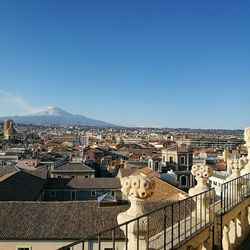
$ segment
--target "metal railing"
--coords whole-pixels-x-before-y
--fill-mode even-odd
[[[57,250],[65,250],[75,246],[82,247],[80,248],[85,250],[96,249],[101,250],[106,248],[116,250],[124,249],[129,250],[128,245],[128,233],[131,228],[132,223],[136,233],[135,238],[136,236],[137,247],[135,250],[140,250],[140,244],[139,225],[144,223],[145,227],[145,233],[144,238],[146,242],[147,249],[155,248],[156,244],[158,249],[175,249],[186,243],[189,239],[193,237],[203,230],[211,226],[214,222],[214,206],[215,200],[214,189],[211,189],[196,195],[152,210],[152,207],[153,203],[146,202],[145,206],[147,210],[151,210],[150,212],[124,223],[108,229],[90,237],[80,240],[66,246],[60,248]],[[123,232],[121,229],[122,226]]]
[[[250,195],[250,174],[246,174],[244,175],[236,178],[226,182],[221,185],[221,214],[225,214],[226,213],[239,204],[239,203]]]
[[[221,185],[221,193],[220,208],[221,206],[220,213],[220,248],[222,249],[223,228],[223,216],[226,214],[240,203],[246,199],[250,196],[250,174],[246,174],[244,175],[236,178],[226,182]]]

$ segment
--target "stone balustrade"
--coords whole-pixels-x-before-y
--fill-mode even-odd
[[[221,219],[220,214],[217,214],[216,219],[216,225],[220,225],[217,231],[218,233],[214,236],[216,236],[216,242],[218,245],[222,245],[223,249],[224,250],[231,250],[239,248],[239,247],[246,238],[249,237],[250,229],[250,223],[249,218],[250,214],[249,210],[250,202],[250,198],[247,199],[240,203],[231,210],[225,214],[223,214]]]
[[[245,129],[244,134],[244,139],[246,143],[245,145],[247,149],[248,153],[247,157],[244,160],[245,165],[241,172],[241,176],[242,175],[249,173],[250,173],[250,127],[249,127]]]
[[[137,249],[138,245],[140,250],[149,249],[155,250],[176,247],[179,249],[204,249],[211,250],[213,245],[220,249],[227,250],[237,249],[249,235],[250,229],[250,196],[244,189],[247,183],[250,184],[250,174],[244,176],[240,176],[240,172],[245,166],[245,159],[234,159],[229,162],[232,172],[227,181],[224,185],[231,184],[232,192],[224,194],[231,197],[220,197],[233,205],[226,208],[221,207],[224,203],[219,200],[216,206],[214,199],[214,191],[208,188],[208,179],[213,173],[212,167],[205,165],[194,165],[191,170],[197,181],[197,185],[190,189],[189,193],[191,197],[187,202],[193,202],[194,206],[188,213],[177,222],[147,239],[147,230],[157,227],[152,219],[149,226],[149,219],[141,216],[145,213],[144,207],[145,199],[153,194],[154,185],[153,181],[142,176],[127,177],[122,180],[122,192],[127,196],[131,203],[131,207],[126,211],[118,215],[118,223],[120,224],[134,219],[141,215],[139,222],[135,220],[128,224],[127,229],[123,225],[121,228],[127,236],[128,240],[127,250]],[[181,207],[180,203],[176,203],[172,208],[172,221],[174,214],[174,210]],[[234,200],[232,197],[239,194],[238,199]],[[186,206],[187,200],[182,203]]]

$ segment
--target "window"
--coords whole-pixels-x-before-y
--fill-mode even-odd
[[[154,163],[155,167],[155,171],[158,171],[159,169],[159,162],[157,161]]]
[[[17,250],[31,250],[31,247],[17,247]]]
[[[85,178],[87,178],[89,177],[85,175]]]
[[[184,175],[180,177],[181,182],[181,186],[187,186],[187,176],[184,176]]]
[[[111,191],[111,196],[113,196],[114,198],[115,192],[113,191]]]
[[[96,196],[96,190],[91,190],[91,196]]]
[[[185,156],[181,156],[180,159],[180,164],[185,164]]]
[[[72,177],[71,175],[71,178],[75,178],[74,174]]]
[[[50,191],[50,197],[55,197],[56,196],[56,192],[54,191]]]
[[[216,181],[212,182],[215,184],[213,185],[217,185],[217,182]]]
[[[76,200],[76,191],[71,191],[71,200]]]
[[[171,155],[169,158],[170,163],[173,163],[173,157]]]
[[[104,250],[113,250],[113,248],[104,248]]]
[[[62,178],[62,176],[58,175],[58,178]]]

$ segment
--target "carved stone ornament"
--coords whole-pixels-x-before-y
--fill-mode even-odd
[[[232,179],[236,178],[240,176],[240,170],[244,168],[245,164],[245,163],[244,159],[228,159],[227,162],[227,167],[231,169],[232,171],[231,175],[226,178],[227,181],[228,179],[228,181]]]
[[[117,218],[118,224],[122,224],[128,221],[130,221],[146,213],[144,207],[145,203],[145,199],[152,195],[154,190],[155,184],[154,180],[147,178],[144,176],[139,175],[137,176],[131,176],[122,178],[121,182],[122,186],[121,190],[128,198],[130,202],[130,208],[126,211],[118,214]],[[137,249],[138,244],[140,250],[148,249],[148,238],[147,229],[152,230],[156,229],[156,223],[150,218],[151,222],[148,226],[148,221],[147,217],[142,217],[139,221],[135,220],[131,222],[127,226],[121,226],[121,228],[124,232],[125,236],[127,236],[128,240],[128,249],[130,250]]]
[[[196,194],[207,190],[208,188],[207,182],[209,177],[212,176],[213,172],[213,168],[211,166],[202,164],[195,164],[197,165],[193,165],[191,171],[192,175],[194,176],[197,182],[197,185],[194,187],[189,189],[189,195],[191,195],[191,196]]]
[[[212,177],[213,172],[213,168],[211,166],[207,165],[206,165],[196,164],[198,165],[193,165],[191,171],[192,175],[197,179],[198,178],[208,179],[211,175]]]
[[[155,186],[155,182],[152,180],[139,175],[137,176],[131,176],[122,178],[121,182],[122,186],[122,187],[121,191],[128,197],[145,199],[153,194],[153,191]]]
[[[244,139],[246,143],[246,145],[250,145],[250,127],[246,128],[245,127],[244,134]]]
[[[250,127],[249,127],[245,129],[244,134],[244,139],[246,143],[245,145],[247,149],[248,153],[247,157],[246,157],[244,169],[242,169],[241,174],[242,175],[249,174],[250,172]]]
[[[189,189],[189,195],[194,197],[195,195],[194,200],[196,203],[196,211],[197,215],[194,215],[197,217],[202,219],[202,215],[206,214],[204,213],[209,213],[208,205],[210,202],[210,198],[211,200],[209,193],[204,193],[203,192],[207,191],[209,188],[207,182],[208,182],[208,178],[212,176],[213,172],[213,168],[211,166],[203,164],[197,164],[192,166],[191,172],[195,178],[197,182],[197,185]],[[203,193],[204,194],[200,195],[199,194],[201,193]]]

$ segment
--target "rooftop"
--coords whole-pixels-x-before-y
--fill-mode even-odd
[[[47,180],[46,187],[44,188],[49,189],[119,189],[121,188],[120,179],[118,178],[83,178],[85,179],[77,178],[68,179],[56,178],[52,178]]]
[[[19,171],[0,182],[0,201],[32,201],[37,200],[42,190],[45,185],[47,173],[47,171]]]
[[[119,213],[128,209],[128,205],[122,205],[107,207],[99,207],[98,202],[94,201],[82,202],[75,201],[73,202],[0,202],[0,209],[1,213],[0,220],[0,240],[52,240],[81,239],[96,234],[97,228],[99,232],[117,225],[117,216]],[[150,211],[167,204],[166,202],[154,203],[147,202],[146,207],[146,211]],[[122,236],[121,231],[120,234]]]
[[[53,172],[95,172],[95,170],[94,170],[85,164],[83,163],[73,163],[69,162],[71,163],[67,163],[63,165],[56,167],[52,170],[50,171]]]
[[[6,164],[8,165],[0,165],[0,180],[2,176],[3,178],[3,176],[13,174],[19,171],[19,169],[15,167],[15,166],[11,164]]]

